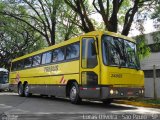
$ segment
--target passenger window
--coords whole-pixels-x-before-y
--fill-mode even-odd
[[[40,65],[41,57],[41,55],[37,55],[33,57],[33,62],[32,66],[36,66]]]
[[[17,69],[17,63],[15,61],[13,64],[12,62],[12,66],[11,70],[13,71]]]
[[[64,56],[65,50],[64,48],[60,48],[53,51],[53,57],[52,62],[55,62],[64,60]]]
[[[79,56],[79,43],[75,43],[77,44],[72,44],[66,47],[66,59],[72,59],[80,57]]]
[[[22,59],[21,61],[18,61],[17,64],[17,70],[19,70],[23,68],[24,67],[24,63]]]
[[[52,52],[46,52],[48,53],[44,53],[42,56],[42,64],[46,64],[51,62],[52,54]]]
[[[97,58],[96,50],[95,41],[93,38],[84,38],[82,41],[82,67],[85,68],[95,68],[93,67],[97,66],[98,63]]]
[[[31,57],[24,60],[25,61],[24,64],[24,68],[28,68],[31,67],[32,63],[32,58]]]

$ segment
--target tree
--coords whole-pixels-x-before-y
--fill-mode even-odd
[[[135,0],[131,1],[121,0],[93,0],[92,4],[96,12],[101,15],[105,26],[105,30],[108,30],[113,32],[117,32],[118,30],[119,21],[122,21],[119,19],[123,19],[123,26],[121,32],[121,34],[128,36],[132,23],[134,19],[135,14],[138,12],[139,8],[141,8],[145,6],[148,6],[154,3],[154,0],[146,0],[148,1],[142,0]],[[92,21],[89,16],[90,11],[88,11],[88,0],[64,0],[66,4],[72,8],[79,16],[81,22],[77,25],[85,32],[87,32],[95,30],[95,27]],[[124,11],[126,11],[125,14],[121,14],[122,9]],[[121,17],[124,16],[123,18]]]
[[[13,3],[15,4],[8,4],[8,6],[2,12],[1,10],[1,14],[11,17],[26,24],[30,27],[35,31],[42,35],[43,36],[47,42],[49,46],[55,44],[55,40],[56,24],[57,17],[56,15],[58,10],[61,3],[56,0],[39,0],[33,1],[27,0],[23,0],[25,4],[22,4],[24,5]]]
[[[78,14],[81,22],[80,24],[77,24],[78,28],[79,26],[81,30],[85,32],[89,32],[95,30],[94,26],[90,19],[88,15],[87,7],[88,3],[88,1],[84,0],[73,0],[75,1],[69,0],[64,0],[66,4],[70,6],[70,7],[74,12]]]
[[[57,18],[56,34],[56,43],[61,42],[65,40],[65,41],[69,39],[74,36],[78,36],[81,33],[83,32],[76,26],[78,16],[77,13],[76,13],[69,7],[65,4],[63,0],[60,2],[62,2],[61,7],[57,13],[57,16],[58,20]]]
[[[160,0],[156,0],[156,4],[157,3],[154,11],[152,15],[151,14],[151,18],[154,20],[155,26],[155,28],[158,29],[160,28]]]
[[[0,52],[0,67],[4,67],[9,69],[10,61],[15,58],[29,53],[37,50],[41,48],[45,47],[46,43],[43,41],[41,36],[38,32],[34,31],[31,27],[28,26],[24,23],[12,18],[6,16],[0,15]],[[0,9],[4,9],[5,7],[5,5],[4,4],[0,4]]]
[[[137,41],[137,53],[140,59],[146,58],[145,57],[150,55],[150,49],[146,43],[145,39],[145,35],[138,35],[140,36],[136,36],[135,38]]]
[[[34,0],[36,1],[30,0],[23,0],[24,4],[17,3],[13,2],[12,4],[8,4],[8,7],[3,11],[0,12],[4,15],[5,15],[9,16],[19,21],[23,22],[29,26],[34,30],[38,32],[47,42],[49,46],[59,42],[60,41],[69,39],[71,36],[75,35],[80,32],[76,25],[71,22],[71,19],[74,20],[77,18],[77,14],[71,9],[67,6],[66,5],[63,1],[59,2],[59,0]]]
[[[55,42],[59,42],[63,40],[67,40],[68,39],[74,35],[78,34],[79,30],[78,29],[75,25],[70,22],[70,19],[76,19],[77,17],[73,10],[68,7],[63,3],[60,4],[56,2],[56,4],[58,4],[57,8],[52,8],[54,7],[52,3],[54,2],[53,0],[45,1],[30,1],[24,0],[24,4],[18,3],[14,1],[11,2],[6,0],[5,2],[3,1],[0,2],[0,42],[1,40],[0,47],[0,67],[5,66],[9,66],[9,61],[13,60],[12,59],[45,47],[45,46],[55,44]],[[56,9],[57,10],[55,12],[54,9]],[[59,11],[57,11],[58,8]],[[56,14],[53,13],[56,12]]]

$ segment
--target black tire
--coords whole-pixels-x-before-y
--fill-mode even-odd
[[[113,99],[108,99],[101,101],[104,103],[102,104],[109,105],[113,102]]]
[[[29,90],[29,86],[27,82],[24,86],[24,96],[26,97],[30,97],[31,95],[30,91]]]
[[[24,92],[23,85],[20,83],[18,86],[18,92],[19,96],[23,97],[24,96]]]
[[[69,97],[72,104],[80,104],[82,99],[79,97],[79,91],[78,84],[75,82],[73,82],[71,88],[70,87],[70,92]]]

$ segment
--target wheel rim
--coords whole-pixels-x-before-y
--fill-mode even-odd
[[[22,95],[22,85],[20,85],[18,90],[18,94],[21,95]]]
[[[70,94],[70,99],[73,100],[76,98],[77,92],[76,87],[74,85],[71,89]]]
[[[25,87],[25,96],[28,96],[29,92],[29,86],[27,84]]]

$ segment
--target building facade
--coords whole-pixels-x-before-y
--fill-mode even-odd
[[[151,54],[143,59],[142,61],[141,59],[141,69],[144,70],[145,78],[145,97],[151,97],[151,98],[155,97],[155,94],[157,98],[160,98],[160,42],[159,44],[160,40],[160,32],[155,32],[153,33],[152,33],[144,35],[145,41],[150,48],[151,52]],[[155,69],[156,69],[155,71],[156,79],[154,79],[154,73],[153,71],[154,67],[153,67],[155,64]]]

